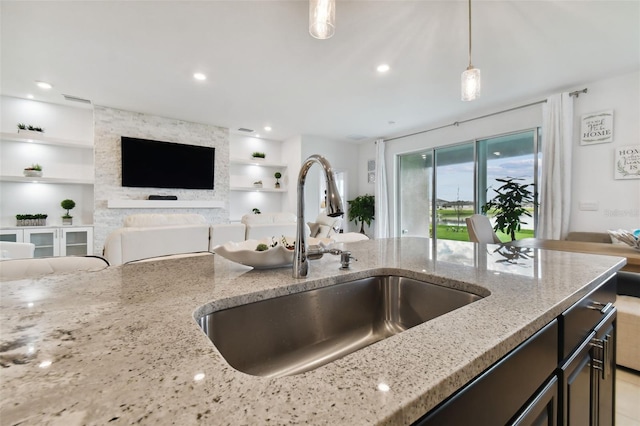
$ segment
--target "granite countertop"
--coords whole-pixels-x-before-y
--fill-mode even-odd
[[[0,351],[2,398],[0,404],[1,424],[199,424],[312,424],[317,425],[410,424],[527,338],[622,267],[625,258],[446,241],[406,238],[365,241],[346,245],[358,259],[348,271],[339,271],[339,257],[327,255],[311,264],[308,279],[292,279],[290,268],[258,271],[212,255],[142,262],[86,273],[61,275],[0,283],[1,333]],[[304,374],[279,378],[267,378],[243,374],[229,366],[197,324],[193,317],[231,306],[368,276],[395,273],[477,293],[484,298]],[[388,384],[390,391],[377,390],[380,382]]]

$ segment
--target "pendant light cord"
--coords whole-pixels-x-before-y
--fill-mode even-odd
[[[471,33],[472,29],[471,16],[471,0],[468,0],[468,10],[469,34],[468,32],[469,40],[469,64],[467,69],[473,69],[471,57],[472,53],[472,37]]]

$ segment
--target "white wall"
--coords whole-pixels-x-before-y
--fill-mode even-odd
[[[588,93],[579,97],[574,103],[575,120],[574,125],[574,144],[572,170],[573,193],[570,226],[571,230],[597,231],[601,232],[607,229],[633,229],[640,228],[640,179],[628,180],[614,180],[615,148],[632,145],[640,148],[640,71],[588,84]],[[614,142],[587,146],[579,146],[580,119],[582,115],[609,109],[614,111]],[[580,202],[594,202],[598,204],[598,211],[580,211]]]
[[[588,87],[588,93],[574,99],[575,125],[573,148],[573,194],[570,230],[604,232],[608,229],[634,229],[640,227],[640,180],[614,180],[614,151],[616,147],[640,144],[640,72],[635,72],[561,90],[570,91]],[[542,125],[542,105],[534,106],[425,133],[386,142],[386,153],[389,202],[394,207],[397,198],[396,185],[396,158],[399,154],[418,151],[422,149],[449,145],[470,140],[538,127]],[[579,127],[581,114],[613,109],[615,115],[613,143],[588,146],[579,146]],[[366,170],[366,161],[375,158],[375,146],[372,141],[359,147],[359,164],[362,170]],[[359,180],[359,193],[373,193],[373,185],[366,182],[366,173],[361,173]],[[598,211],[581,211],[578,207],[580,202],[596,202],[599,206]],[[540,94],[538,99],[523,100],[513,105],[506,105],[504,109],[544,99],[551,94]],[[394,236],[397,229],[397,219],[392,206],[390,214]],[[423,129],[435,128],[449,123],[425,123]],[[450,123],[473,117],[452,117]],[[475,116],[481,116],[495,111],[482,111]]]
[[[76,207],[70,212],[74,219],[74,225],[87,225],[93,223],[93,185],[9,182],[0,182],[0,226],[11,227],[16,225],[15,214],[48,214],[47,225],[62,225],[61,217],[66,211],[60,207],[60,202],[67,198],[76,201]],[[93,147],[93,110],[85,108],[76,108],[29,100],[2,96],[0,100],[0,128],[3,133],[16,134],[18,123],[42,127],[46,138],[65,139]],[[41,164],[44,177],[93,180],[93,155],[90,149],[77,149],[46,145],[17,142],[3,142],[0,148],[0,175],[21,176],[24,168],[34,163]]]
[[[334,141],[315,136],[303,135],[302,140],[301,157],[302,161],[314,154],[319,154],[325,157],[336,172],[345,172],[347,183],[343,208],[348,209],[348,201],[358,196],[358,180],[359,168],[357,159],[359,147],[355,144]],[[305,185],[305,220],[309,222],[314,220],[320,212],[319,200],[321,199],[320,188],[320,179],[324,179],[322,168],[316,164],[309,169]],[[345,232],[357,230],[353,223],[348,223],[347,215],[345,215],[343,228]]]

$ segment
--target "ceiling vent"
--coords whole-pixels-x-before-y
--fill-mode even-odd
[[[244,128],[238,128],[238,131],[250,133],[253,133],[254,131],[255,130]]]
[[[91,104],[91,101],[87,99],[81,98],[74,96],[63,94],[65,100],[69,101],[82,103],[87,104]]]

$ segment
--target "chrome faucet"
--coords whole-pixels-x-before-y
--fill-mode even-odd
[[[323,169],[327,183],[326,200],[327,215],[331,217],[343,216],[344,212],[341,198],[337,189],[334,177],[334,173],[330,164],[323,156],[317,155],[311,155],[304,162],[299,173],[297,184],[297,230],[294,250],[293,273],[293,278],[303,278],[307,276],[308,272],[308,253],[309,249],[306,236],[304,213],[304,186],[307,174],[314,162],[320,164]]]

